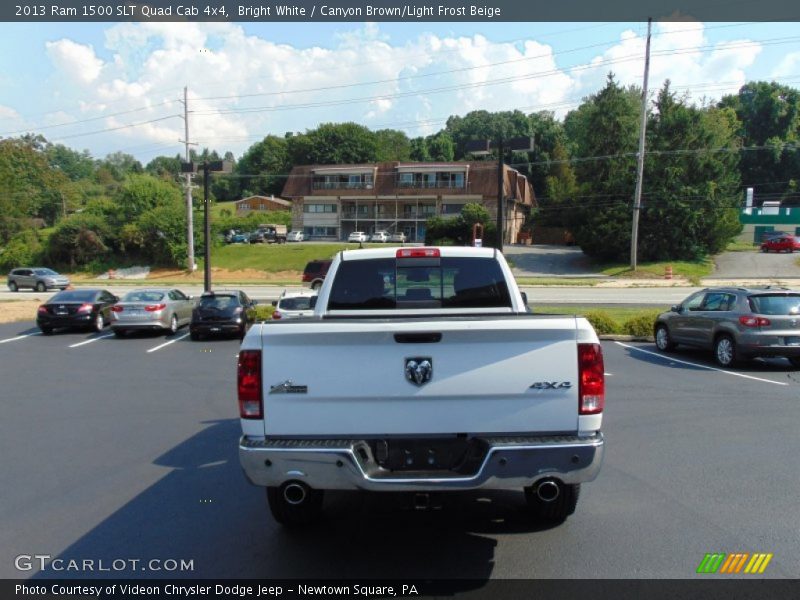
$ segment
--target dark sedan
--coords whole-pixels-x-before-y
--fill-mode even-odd
[[[49,335],[57,328],[77,328],[93,330],[99,332],[111,321],[110,311],[112,306],[118,301],[118,297],[103,289],[62,290],[38,308],[36,322],[43,334]]]
[[[205,335],[215,335],[228,334],[243,338],[247,328],[256,320],[255,309],[256,301],[252,300],[242,291],[238,290],[207,292],[202,295],[198,304],[193,310],[190,326],[191,339],[198,340]]]

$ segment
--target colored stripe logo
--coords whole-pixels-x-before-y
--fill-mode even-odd
[[[773,553],[707,553],[697,568],[696,573],[701,574],[760,574],[764,573],[768,565],[773,557]]]

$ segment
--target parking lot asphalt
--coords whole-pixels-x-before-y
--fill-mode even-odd
[[[785,360],[754,361],[737,370],[717,370],[709,355],[688,350],[662,356],[651,343],[603,342],[607,381],[604,429],[608,446],[604,465],[597,481],[584,485],[576,513],[563,526],[549,527],[526,516],[522,492],[476,492],[443,496],[431,510],[409,510],[400,495],[329,494],[325,521],[296,533],[281,529],[269,516],[262,490],[246,483],[237,461],[239,426],[235,394],[236,340],[190,341],[184,328],[175,336],[143,334],[127,338],[75,332],[42,337],[31,323],[0,325],[0,440],[2,493],[0,497],[0,577],[116,577],[333,578],[690,578],[707,552],[762,552],[775,554],[763,577],[800,577],[800,531],[796,514],[800,485],[795,466],[800,447],[796,429],[800,399],[800,376]],[[44,553],[55,558],[98,561],[168,559],[193,561],[193,571],[176,572],[142,569],[142,563],[112,572],[18,571],[14,557]]]

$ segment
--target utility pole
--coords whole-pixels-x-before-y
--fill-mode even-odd
[[[503,251],[504,235],[504,169],[504,145],[502,136],[497,140],[498,156],[498,160],[497,183],[498,187],[497,206],[497,238],[495,248],[501,252]]]
[[[632,221],[631,254],[631,268],[634,272],[637,267],[638,225],[641,206],[641,198],[643,178],[646,127],[648,83],[650,55],[651,29],[652,18],[648,18],[648,25],[642,97],[641,120],[638,155],[637,156],[637,176]]]
[[[187,214],[187,239],[188,269],[190,273],[194,272],[196,268],[194,256],[193,211],[192,186],[192,177],[193,173],[185,172],[185,198]],[[188,87],[184,86],[184,98],[183,102],[184,106],[185,138],[183,141],[185,145],[185,159],[186,163],[190,163],[190,152],[188,110]]]

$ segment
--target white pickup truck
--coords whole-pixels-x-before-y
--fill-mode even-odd
[[[574,512],[581,483],[595,479],[601,467],[604,445],[601,428],[605,389],[602,350],[592,326],[583,317],[532,315],[502,254],[492,249],[461,247],[415,247],[343,251],[336,256],[317,298],[314,318],[254,325],[244,338],[238,358],[238,394],[242,431],[238,452],[246,476],[253,484],[265,487],[273,517],[287,526],[308,523],[321,513],[324,490],[404,491],[415,493],[414,502],[422,508],[432,492],[478,489],[524,489],[530,511],[543,519],[561,522]]]

